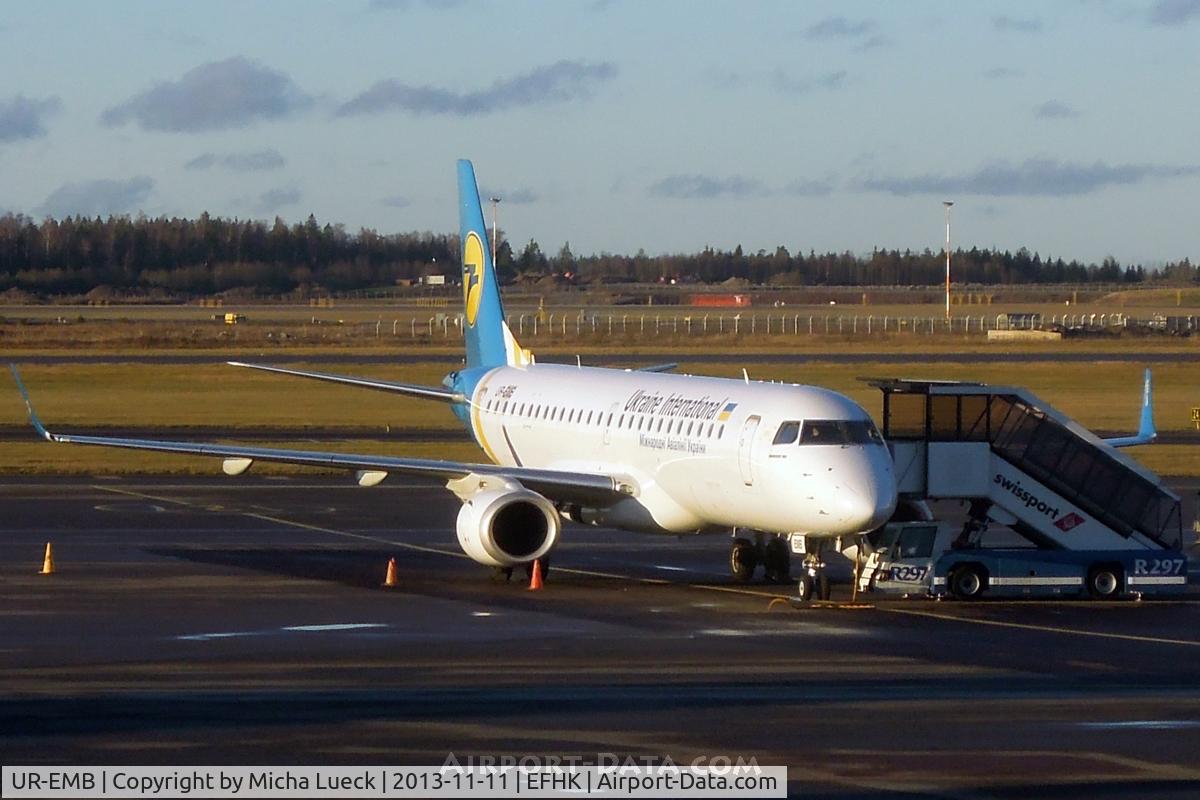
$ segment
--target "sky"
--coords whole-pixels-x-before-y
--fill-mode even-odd
[[[1200,254],[1200,0],[807,2],[580,0],[397,0],[59,3],[9,0],[0,24],[0,211],[41,216],[131,214],[306,220],[388,232],[456,232],[455,158],[472,158],[485,197],[500,196],[499,225],[518,249],[532,238],[550,255],[568,242],[574,253],[693,253],[703,248],[868,253],[875,247],[940,250],[945,237],[943,201],[951,201],[954,246],[1036,251],[1044,256],[1154,265]]]

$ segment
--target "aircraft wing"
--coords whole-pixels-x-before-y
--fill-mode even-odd
[[[224,471],[231,475],[241,474],[255,461],[296,464],[306,466],[343,469],[357,472],[359,484],[374,485],[391,473],[426,476],[451,481],[471,476],[493,477],[515,481],[552,501],[582,503],[603,507],[636,493],[636,487],[628,480],[609,474],[551,470],[434,460],[257,447],[232,444],[184,442],[54,433],[45,428],[37,414],[15,366],[9,366],[26,405],[31,423],[39,435],[51,442],[145,450],[222,458]]]
[[[465,396],[458,392],[441,387],[435,387],[386,381],[374,379],[291,369],[267,365],[230,361],[228,365],[293,376],[331,382],[437,400],[448,402],[466,402]]]
[[[1102,440],[1108,445],[1115,448],[1127,447],[1152,443],[1157,437],[1157,431],[1153,420],[1151,370],[1146,368],[1144,375],[1143,396],[1143,403],[1141,409],[1138,433],[1132,436],[1110,438]]]

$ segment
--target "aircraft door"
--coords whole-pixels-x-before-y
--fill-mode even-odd
[[[753,485],[753,448],[755,435],[761,421],[759,416],[755,415],[749,417],[743,427],[739,441],[739,465],[744,484],[748,486]]]

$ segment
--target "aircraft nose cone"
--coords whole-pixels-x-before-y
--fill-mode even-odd
[[[857,532],[865,532],[882,526],[892,515],[897,503],[897,493],[894,483],[889,476],[878,476],[873,480],[849,480],[842,483],[837,501],[837,506],[844,526]]]

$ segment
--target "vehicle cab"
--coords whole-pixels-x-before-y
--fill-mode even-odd
[[[929,522],[890,523],[864,537],[865,543],[863,550],[865,557],[859,575],[859,592],[870,591],[903,595],[926,595],[930,593],[931,580],[936,560],[951,547],[956,531],[945,523]]]

